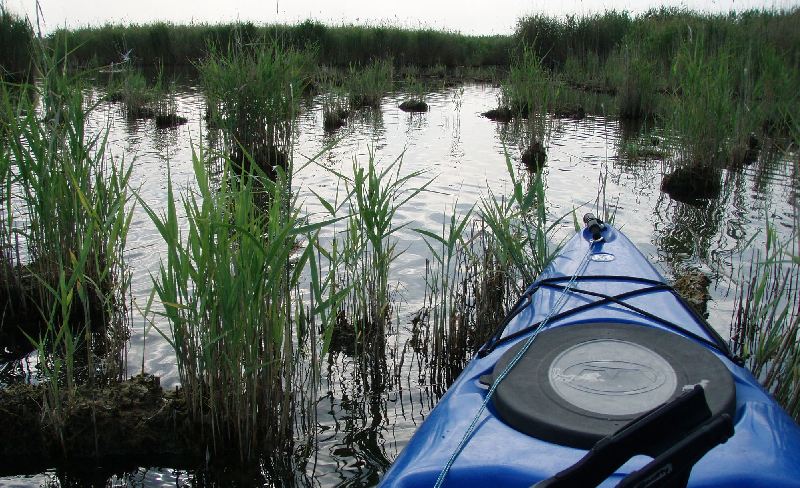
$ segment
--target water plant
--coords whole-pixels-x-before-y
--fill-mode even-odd
[[[336,288],[349,290],[339,310],[336,333],[340,335],[337,341],[347,340],[357,350],[383,354],[386,334],[391,317],[391,296],[390,267],[401,251],[397,251],[395,234],[406,225],[396,223],[395,216],[404,204],[425,190],[430,181],[414,188],[407,187],[410,183],[421,176],[423,172],[417,171],[402,175],[402,155],[379,170],[375,153],[371,151],[366,166],[353,162],[352,175],[335,172],[344,189],[345,197],[342,202],[330,202],[318,195],[319,200],[332,216],[336,216],[338,208],[345,208],[344,227],[340,236],[334,238],[331,244],[332,251],[326,253],[331,265],[340,264],[335,271],[338,282]]]
[[[132,215],[128,186],[132,166],[123,160],[114,160],[106,151],[106,132],[91,132],[87,123],[88,113],[95,107],[84,100],[82,80],[60,69],[61,60],[42,48],[41,80],[35,87],[42,108],[36,109],[26,96],[17,98],[18,106],[13,106],[3,84],[2,108],[13,121],[5,135],[6,150],[0,151],[1,167],[12,168],[3,181],[5,245],[12,243],[15,260],[12,275],[3,275],[6,294],[3,309],[17,313],[4,315],[3,328],[25,336],[37,351],[43,391],[43,419],[55,436],[62,436],[64,427],[63,406],[79,384],[98,385],[121,378],[129,322],[127,302],[130,279],[124,257],[125,242]]]
[[[740,283],[731,328],[731,349],[744,360],[745,364],[794,419],[800,419],[800,348],[798,341],[798,334],[800,330],[800,311],[797,306],[800,301],[800,263],[795,235],[786,241],[782,241],[773,225],[767,219],[764,248],[755,252],[748,266],[743,266],[740,273]]]
[[[246,44],[240,39],[225,49],[216,45],[209,46],[209,54],[197,65],[201,82],[207,97],[207,119],[221,130],[226,148],[239,167],[244,167],[252,160],[269,174],[274,176],[273,166],[286,167],[293,117],[298,113],[299,99],[310,79],[312,63],[314,56],[312,52],[286,48],[277,42],[269,41]]]
[[[11,81],[26,81],[32,73],[35,65],[34,58],[34,42],[33,29],[28,21],[8,11],[4,5],[0,5],[0,80]]]
[[[561,247],[553,241],[554,230],[564,217],[552,219],[547,215],[545,190],[542,173],[534,174],[527,183],[516,174],[511,158],[506,152],[506,163],[511,185],[511,194],[499,196],[490,191],[476,208],[469,209],[460,215],[454,209],[444,221],[440,234],[424,229],[414,229],[424,237],[434,259],[426,273],[425,307],[418,316],[413,332],[413,345],[426,359],[428,378],[432,384],[446,387],[455,379],[472,356],[491,335],[517,298],[544,269]],[[471,220],[474,210],[478,218]]]
[[[356,109],[366,107],[379,108],[382,98],[392,85],[393,69],[391,61],[385,60],[374,61],[366,65],[350,65],[348,75],[345,80],[344,87],[348,94],[351,108]]]
[[[303,225],[294,202],[285,190],[285,175],[280,171],[275,183],[255,168],[237,177],[229,159],[225,158],[224,172],[215,182],[206,169],[208,159],[201,150],[192,154],[198,193],[183,194],[180,202],[176,201],[170,178],[165,213],[159,213],[146,203],[142,204],[168,246],[168,252],[154,281],[154,292],[165,308],[160,313],[168,320],[169,330],[159,330],[175,350],[183,393],[192,418],[203,431],[203,437],[215,453],[235,452],[242,461],[253,459],[263,452],[282,453],[290,451],[294,441],[293,428],[301,385],[298,355],[314,337],[296,293],[300,278],[313,246],[308,246],[294,265],[290,264],[297,238],[312,229]],[[271,204],[267,210],[256,204],[260,192],[268,193]],[[182,205],[188,227],[183,232],[176,205]]]

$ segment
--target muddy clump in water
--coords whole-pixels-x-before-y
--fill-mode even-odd
[[[545,165],[547,158],[547,153],[542,143],[538,141],[534,141],[531,145],[524,150],[521,155],[521,161],[529,171],[536,172],[540,171]]]
[[[253,162],[271,179],[274,180],[277,174],[275,168],[280,167],[286,170],[288,163],[288,156],[284,151],[273,145],[257,144],[250,154],[245,154],[241,147],[237,147],[230,156],[230,160],[235,168],[241,171],[249,171]]]
[[[160,114],[156,115],[155,120],[156,127],[160,129],[175,128],[188,122],[187,118],[172,113],[170,114]]]
[[[495,109],[490,110],[481,114],[485,117],[493,121],[506,123],[511,121],[513,118],[513,113],[511,109],[504,106],[502,106]]]
[[[342,108],[337,109],[325,112],[323,116],[323,129],[328,132],[334,131],[340,128],[346,124],[350,113],[349,110]]]
[[[705,200],[717,198],[721,190],[721,173],[719,169],[709,165],[693,165],[679,167],[664,176],[661,185],[661,190],[669,195],[674,199],[686,203],[694,203],[700,200]]]
[[[709,287],[711,282],[710,278],[700,271],[696,269],[689,269],[677,275],[672,286],[678,294],[694,309],[696,313],[703,317],[708,317],[708,313],[707,304],[711,297],[709,291]]]
[[[427,103],[421,100],[406,100],[399,105],[400,109],[405,112],[417,113],[428,112],[428,107]]]
[[[139,458],[149,456],[184,456],[201,458],[199,431],[191,423],[181,394],[177,391],[163,392],[157,377],[150,375],[140,375],[125,381],[105,386],[79,386],[72,394],[62,391],[59,397],[60,408],[54,413],[44,401],[46,385],[19,384],[0,390],[0,411],[4,420],[0,424],[0,438],[13,441],[0,444],[0,465],[35,462],[47,465],[63,459],[116,458]]]

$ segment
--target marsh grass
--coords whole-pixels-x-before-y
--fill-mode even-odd
[[[378,168],[375,153],[371,151],[367,164],[363,167],[354,160],[351,176],[333,171],[343,188],[343,201],[330,201],[317,194],[320,202],[331,216],[337,218],[345,208],[344,228],[335,235],[330,248],[325,254],[337,282],[334,288],[348,291],[337,314],[337,342],[351,351],[360,351],[381,357],[385,354],[385,339],[392,316],[392,284],[390,278],[391,266],[401,251],[397,249],[396,233],[406,225],[396,223],[396,215],[405,204],[425,190],[430,180],[416,187],[409,186],[423,174],[419,171],[402,174],[402,155],[390,163]]]
[[[0,5],[0,81],[26,82],[33,73],[35,65],[34,58],[34,37],[32,27],[28,21],[8,11],[4,5]]]
[[[113,72],[108,75],[108,81],[106,87],[106,96],[108,100],[122,103],[127,119],[134,119],[151,118],[155,116],[154,104],[164,96],[160,79],[154,84],[149,83],[141,70],[128,65],[119,72]]]
[[[795,235],[788,241],[782,242],[773,226],[767,220],[766,231],[766,241],[764,249],[756,252],[749,266],[744,266],[740,272],[740,285],[731,327],[732,351],[744,359],[746,365],[754,375],[796,421],[800,418],[800,347],[798,343],[800,327],[800,262]]]
[[[273,167],[279,166],[286,169],[293,119],[297,115],[300,97],[310,80],[314,56],[313,52],[286,48],[277,42],[260,40],[252,44],[246,44],[243,39],[238,39],[226,49],[216,45],[209,46],[209,53],[197,66],[208,104],[207,117],[211,125],[221,130],[226,150],[233,155],[233,161],[245,170],[251,159],[268,174],[274,176]]]
[[[202,151],[192,154],[197,190],[176,200],[170,178],[165,212],[159,213],[145,202],[141,202],[166,244],[168,251],[154,280],[154,292],[164,307],[162,312],[170,329],[159,331],[175,350],[183,393],[192,417],[202,431],[202,436],[215,454],[236,453],[241,461],[256,459],[261,454],[280,456],[292,450],[295,416],[303,407],[300,401],[303,388],[302,354],[317,347],[315,332],[298,294],[301,272],[308,264],[313,245],[306,246],[295,263],[290,259],[295,251],[297,239],[315,229],[301,221],[294,199],[285,191],[286,177],[280,170],[275,183],[256,169],[237,177],[229,159],[225,158],[224,172],[217,178],[212,178],[206,168],[209,159]],[[270,206],[265,209],[256,203],[261,192],[269,193]],[[183,206],[186,229],[178,215],[177,205]]]
[[[458,215],[454,209],[444,221],[440,233],[416,228],[424,238],[434,259],[426,272],[425,308],[418,315],[412,334],[413,346],[426,360],[428,379],[432,384],[447,386],[454,380],[474,354],[491,335],[515,301],[545,268],[559,251],[560,245],[553,242],[554,231],[565,216],[552,220],[547,214],[544,182],[541,174],[532,175],[527,182],[515,172],[511,158],[506,153],[506,163],[511,185],[511,195],[497,195],[490,191],[477,207]],[[477,219],[471,221],[475,211]]]
[[[656,65],[650,60],[646,59],[640,50],[630,45],[625,45],[621,50],[621,56],[623,60],[622,78],[618,84],[617,96],[618,114],[621,119],[652,119],[658,112],[658,97],[656,79]]]
[[[59,68],[64,63],[47,50],[41,49],[41,79],[35,88],[40,107],[35,107],[27,97],[19,98],[17,107],[8,101],[7,87],[3,85],[3,108],[14,122],[7,132],[0,168],[5,167],[3,201],[5,245],[14,244],[17,291],[8,295],[7,300],[27,309],[37,319],[14,323],[4,322],[4,328],[18,328],[34,346],[38,354],[38,367],[44,387],[43,410],[45,422],[60,437],[63,433],[63,404],[80,384],[98,385],[121,378],[129,321],[127,304],[130,279],[123,251],[133,211],[127,188],[131,170],[130,164],[113,160],[106,150],[106,132],[90,133],[86,119],[94,106],[85,102],[83,80]]]
[[[71,46],[77,46],[73,62],[82,65],[106,65],[120,60],[121,56],[129,51],[136,65],[156,66],[160,64],[194,64],[206,56],[206,48],[210,43],[225,48],[240,39],[247,43],[251,43],[268,36],[282,43],[285,47],[302,50],[315,45],[319,50],[319,59],[323,64],[346,68],[351,64],[367,64],[373,60],[392,59],[399,65],[416,65],[424,67],[444,66],[448,68],[507,65],[511,39],[507,36],[471,36],[428,29],[406,29],[388,25],[367,26],[347,25],[330,26],[309,20],[295,25],[238,23],[181,25],[168,23],[122,25],[114,24],[56,32],[51,37],[66,36]]]
[[[367,107],[375,109],[380,107],[382,98],[392,86],[393,80],[393,68],[391,60],[384,59],[361,65],[350,64],[349,72],[344,82],[344,88],[348,94],[350,107],[356,109]]]

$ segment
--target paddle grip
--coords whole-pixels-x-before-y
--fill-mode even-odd
[[[585,225],[587,230],[592,233],[592,238],[595,242],[603,238],[601,232],[603,230],[604,226],[603,222],[591,213],[586,213],[583,217],[583,221]]]

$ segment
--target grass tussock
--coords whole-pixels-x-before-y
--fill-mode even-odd
[[[331,217],[342,219],[343,227],[333,238],[329,251],[324,253],[335,282],[333,286],[338,290],[347,290],[337,314],[337,325],[335,343],[345,350],[355,352],[361,351],[383,358],[386,336],[392,317],[392,289],[390,275],[392,264],[400,253],[395,234],[405,225],[396,223],[396,215],[406,203],[425,190],[427,183],[417,187],[408,186],[421,176],[421,172],[402,173],[402,156],[379,169],[374,153],[370,153],[368,164],[364,167],[354,162],[351,175],[335,173],[344,189],[344,196],[341,201],[329,201],[320,196],[318,198]]]
[[[286,48],[275,42],[247,44],[240,38],[235,45],[224,49],[211,45],[209,53],[197,66],[208,104],[207,119],[212,126],[221,130],[227,151],[233,154],[233,162],[244,168],[251,159],[270,175],[274,176],[273,166],[286,167],[293,120],[299,109],[299,100],[310,79],[314,53]]]
[[[58,436],[63,432],[62,401],[80,383],[99,384],[121,378],[129,322],[127,304],[130,279],[124,257],[124,248],[132,214],[128,189],[131,165],[114,159],[106,152],[105,132],[91,133],[87,123],[88,113],[94,108],[84,100],[82,80],[59,69],[51,53],[43,51],[42,78],[35,88],[40,105],[36,107],[25,97],[10,98],[7,85],[0,87],[2,110],[14,123],[9,126],[0,156],[0,170],[3,176],[3,304],[5,333],[16,329],[37,349],[39,369],[44,387],[44,417]]]

